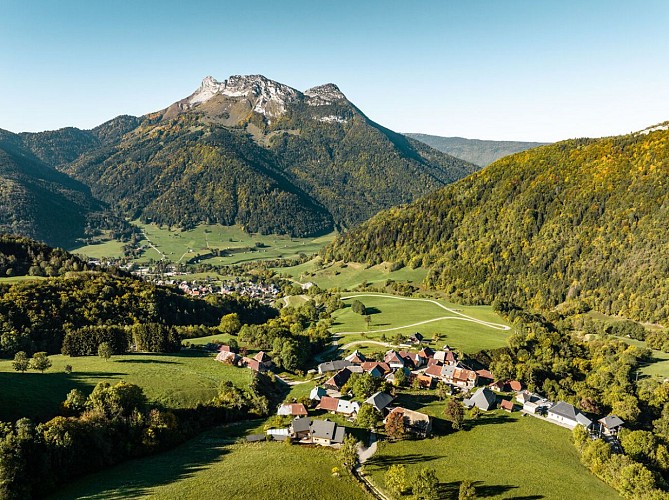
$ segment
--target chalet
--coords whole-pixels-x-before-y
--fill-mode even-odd
[[[484,369],[479,369],[481,370],[476,370],[476,373],[480,381],[487,384],[493,381],[494,381],[494,377],[492,373],[488,370]]]
[[[506,383],[503,381],[499,380],[493,382],[488,385],[488,387],[492,390],[500,392],[504,392],[506,387]],[[478,375],[478,370],[477,373]]]
[[[218,348],[218,352],[236,352],[236,349],[233,349],[231,346],[227,345],[220,345]]]
[[[514,380],[510,380],[509,382],[508,380],[508,385],[511,391],[518,392],[522,390],[522,383],[518,381]]]
[[[537,414],[544,413],[547,408],[551,406],[551,403],[546,399],[538,395],[531,393],[528,391],[522,391],[516,394],[516,401],[523,406],[522,411],[526,413]]]
[[[220,351],[217,355],[215,359],[220,362],[227,364],[234,365],[237,363],[240,358],[236,353],[228,351]]]
[[[441,379],[441,374],[443,365],[439,364],[434,364],[429,366],[428,367],[424,373],[426,376],[430,376],[431,378],[440,379]]]
[[[450,350],[445,350],[441,351],[434,352],[434,359],[438,360],[445,364],[449,364],[453,365],[457,364],[458,359],[456,353]]]
[[[400,351],[398,354],[401,356],[405,363],[405,366],[414,369],[420,368],[422,366],[427,363],[427,359],[422,357],[417,353],[413,353],[405,351]]]
[[[624,421],[615,415],[609,415],[605,417],[598,420],[598,422],[600,425],[600,434],[607,436],[612,436],[617,435],[624,424]]]
[[[325,410],[334,413],[337,411],[338,404],[339,402],[339,398],[335,398],[328,396],[323,396],[320,400],[319,404],[315,407],[318,409]]]
[[[396,369],[405,367],[405,361],[399,354],[399,353],[393,350],[391,350],[386,353],[384,360],[386,364],[387,363],[391,369]]]
[[[513,401],[509,400],[502,400],[500,404],[500,408],[508,412],[513,412],[515,407]]]
[[[327,395],[327,392],[323,387],[317,386],[311,390],[309,398],[316,401],[320,401],[322,397]]]
[[[591,427],[592,423],[588,418],[572,405],[562,401],[561,401],[548,409],[547,414],[547,418],[552,421],[570,429],[574,429],[577,425],[581,425],[587,428]]]
[[[305,416],[308,414],[306,409],[304,405],[300,403],[296,403],[292,404],[281,404],[278,409],[277,414],[283,416]]]
[[[322,374],[330,372],[337,372],[354,364],[350,361],[346,360],[333,360],[335,361],[330,361],[322,363],[318,365],[318,373]]]
[[[355,350],[355,351],[345,358],[345,360],[351,362],[349,363],[357,364],[361,364],[365,362],[366,362],[366,357],[361,353],[357,350]]]
[[[432,427],[432,423],[428,415],[415,411],[400,407],[394,407],[384,421],[384,422],[394,414],[399,414],[403,416],[404,423],[406,431],[420,437],[426,437],[431,433]]]
[[[474,394],[471,398],[466,399],[463,401],[464,405],[470,408],[475,406],[482,410],[487,411],[495,408],[497,399],[495,393],[486,387],[480,387]]]
[[[310,417],[294,418],[289,429],[290,435],[294,438],[300,440],[306,439],[311,440],[311,426],[312,422]]]
[[[345,428],[337,425],[337,423],[327,420],[314,420],[311,424],[311,439],[314,444],[329,446],[342,443],[345,435]]]
[[[390,395],[384,392],[377,392],[367,399],[365,403],[372,405],[376,410],[382,413],[390,403],[395,399]]]

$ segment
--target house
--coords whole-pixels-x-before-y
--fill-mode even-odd
[[[290,435],[294,438],[299,440],[306,439],[311,440],[311,426],[312,422],[309,417],[299,417],[294,419],[291,423],[289,430]]]
[[[516,394],[516,401],[520,403],[523,406],[522,411],[526,413],[537,414],[543,413],[551,404],[548,400],[536,394],[531,393],[526,390]]]
[[[430,376],[426,375],[416,375],[416,380],[418,380],[418,384],[420,388],[425,389],[432,389],[434,385],[434,378]]]
[[[270,367],[272,363],[271,359],[264,351],[260,351],[252,358],[255,360],[259,363],[267,368],[269,368]]]
[[[357,402],[339,399],[337,404],[336,413],[343,415],[350,418],[355,418],[360,410],[360,404]]]
[[[495,408],[497,399],[497,397],[493,391],[486,387],[480,387],[474,394],[471,398],[466,399],[463,401],[464,405],[470,408],[475,406],[482,410],[487,411]]]
[[[218,348],[218,352],[236,352],[236,350],[232,348],[228,345],[220,345]]]
[[[600,425],[600,434],[607,436],[613,436],[618,434],[621,428],[624,424],[624,421],[615,415],[609,415],[605,417],[598,420],[598,422]]]
[[[438,360],[433,357],[432,358],[428,358],[427,365],[427,366],[431,366],[435,365],[442,366],[443,364],[443,362]]]
[[[398,372],[402,371],[407,379],[411,376],[411,372],[409,368],[405,367],[401,368],[399,368],[385,376],[385,380],[390,383],[394,384],[397,378],[397,376]]]
[[[522,383],[518,381],[514,380],[510,380],[509,382],[508,380],[508,385],[511,390],[515,392],[518,392],[522,390]]]
[[[499,380],[489,384],[488,387],[492,390],[499,392],[504,392],[506,387],[506,383],[503,381]]]
[[[322,397],[327,395],[327,391],[323,387],[317,386],[311,390],[309,398],[316,401],[320,401]]]
[[[482,383],[489,383],[493,381],[494,377],[492,373],[488,370],[484,369],[479,369],[481,370],[476,370],[476,373],[479,379]]]
[[[345,428],[337,425],[337,423],[327,420],[314,420],[311,425],[311,439],[314,444],[316,444],[328,446],[342,443],[345,435]]]
[[[374,362],[366,361],[368,362],[363,362],[361,366],[363,370],[371,375],[376,378],[383,378],[384,376],[392,371],[390,367],[387,363],[383,362]]]
[[[509,400],[502,400],[500,404],[500,408],[508,412],[513,412],[515,407],[513,401]]]
[[[316,409],[320,409],[335,413],[337,409],[339,401],[339,398],[335,398],[328,396],[322,396],[319,403],[316,407]]]
[[[281,404],[278,409],[277,414],[283,416],[305,416],[308,414],[306,409],[304,405],[300,403],[296,403],[292,404]]]
[[[345,360],[355,364],[361,364],[365,362],[366,361],[366,357],[362,353],[357,350],[355,350],[355,351],[345,358]]]
[[[399,414],[403,416],[404,423],[406,431],[420,437],[425,437],[431,433],[432,423],[428,415],[415,411],[400,407],[393,408],[384,421],[384,424],[393,414]]]
[[[418,332],[416,332],[409,337],[409,341],[413,344],[420,344],[423,342],[424,338],[422,334]]]
[[[413,353],[405,351],[401,351],[397,354],[399,354],[405,362],[405,366],[410,368],[417,369],[427,363],[427,359],[422,357],[417,353]]]
[[[423,347],[419,353],[422,357],[426,359],[430,359],[434,357],[435,351],[429,347]]]
[[[385,408],[394,400],[394,397],[384,392],[377,392],[367,399],[365,403],[372,405],[376,410],[382,413]]]
[[[267,370],[266,366],[260,363],[256,360],[252,358],[244,357],[241,361],[242,366],[244,366],[256,372],[263,372]]]
[[[449,364],[454,365],[457,363],[457,354],[450,350],[444,350],[442,351],[438,351],[434,353],[434,359],[438,360],[445,364]]]
[[[215,359],[220,362],[233,365],[237,363],[240,358],[236,353],[229,351],[220,351],[217,355]]]
[[[441,374],[443,365],[439,364],[435,364],[428,366],[429,367],[425,370],[424,374],[431,377],[432,378],[441,379]]]
[[[318,373],[322,374],[330,372],[337,372],[345,368],[353,365],[352,361],[344,360],[335,360],[333,361],[323,362],[318,365]]]
[[[562,401],[561,401],[548,409],[547,414],[547,418],[552,421],[570,429],[574,429],[577,425],[581,425],[589,429],[593,422],[591,421],[577,409],[572,405]]]
[[[476,372],[468,369],[455,366],[455,365],[446,364],[442,367],[441,374],[441,379],[446,382],[459,387],[467,389],[470,389],[476,386],[478,379]]]
[[[347,368],[344,368],[338,372],[326,382],[325,382],[324,386],[333,390],[340,391],[352,375],[352,371]]]
[[[386,353],[384,360],[389,366],[392,369],[396,369],[405,367],[405,362],[403,358],[399,354],[399,353],[393,350],[391,350]]]

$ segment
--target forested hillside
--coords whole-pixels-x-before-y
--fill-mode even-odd
[[[0,276],[22,276],[26,275],[39,276],[54,276],[61,275],[69,271],[81,271],[88,270],[88,265],[77,257],[61,249],[54,249],[44,244],[29,239],[7,234],[0,234]]]
[[[84,185],[46,165],[30,151],[24,148],[19,137],[15,134],[0,130],[0,232],[14,233],[50,242],[54,245],[66,245],[83,235],[88,214],[101,208],[100,203],[92,197],[88,188]]]
[[[542,147],[504,158],[475,174],[405,207],[389,209],[341,237],[322,254],[327,258],[377,263],[388,261],[429,268],[428,284],[445,291],[453,298],[473,303],[491,302],[500,297],[535,308],[551,308],[569,299],[580,300],[607,314],[618,314],[637,319],[665,322],[669,321],[669,239],[665,236],[669,222],[669,133],[666,124],[639,133],[609,138],[572,140]]]

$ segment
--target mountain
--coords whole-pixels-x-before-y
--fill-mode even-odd
[[[313,235],[331,231],[335,227],[349,227],[361,222],[380,210],[402,203],[406,203],[477,170],[476,166],[437,151],[419,142],[386,129],[370,120],[333,84],[322,85],[302,92],[259,75],[229,77],[221,83],[208,76],[193,94],[160,111],[141,118],[118,135],[59,168],[91,187],[93,194],[111,205],[120,207],[126,215],[165,224],[189,227],[201,222],[243,225],[249,231],[285,233],[298,236]]]
[[[497,160],[514,153],[520,152],[547,144],[538,142],[500,141],[468,139],[457,137],[445,137],[416,133],[406,133],[405,135],[409,137],[422,142],[440,151],[479,166],[484,167]]]
[[[88,214],[101,208],[101,204],[91,196],[89,188],[64,174],[53,169],[24,147],[22,137],[0,129],[0,232],[10,232],[46,241],[54,245],[67,245],[83,235]]]
[[[385,211],[341,237],[323,252],[324,258],[375,263],[389,261],[430,268],[426,284],[444,291],[453,298],[472,303],[489,303],[497,299],[510,300],[522,305],[547,309],[567,301],[578,301],[607,314],[617,314],[636,319],[668,323],[669,317],[669,188],[669,126],[669,122],[633,134],[616,137],[570,140],[507,156],[476,173],[425,197],[410,205]]]

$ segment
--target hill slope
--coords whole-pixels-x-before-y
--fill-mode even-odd
[[[471,302],[490,302],[498,298],[506,298],[532,307],[550,308],[568,299],[581,299],[602,312],[646,320],[667,322],[669,318],[669,241],[665,235],[669,223],[669,126],[665,124],[635,134],[599,139],[570,140],[524,152],[502,159],[479,172],[409,205],[382,212],[358,228],[344,235],[323,252],[326,258],[373,262],[392,261],[430,267],[427,283],[445,291],[454,298]]]
[[[83,235],[87,215],[100,207],[99,203],[91,197],[89,189],[79,182],[51,168],[23,147],[21,138],[15,134],[0,130],[0,232],[10,232],[46,241],[54,245],[66,245]]]
[[[482,167],[486,166],[497,160],[509,155],[544,145],[548,143],[512,141],[497,141],[489,140],[467,139],[459,137],[444,137],[418,133],[406,133],[405,135],[409,137],[422,142],[442,152],[453,156]]]
[[[444,154],[371,122],[331,83],[302,92],[259,75],[231,77],[221,83],[207,77],[195,93],[163,110],[143,118],[140,125],[115,144],[110,143],[83,156],[65,168],[67,172],[89,185],[96,196],[113,205],[118,204],[129,215],[166,224],[189,226],[202,222],[240,224],[252,231],[287,233],[298,236],[313,235],[330,231],[335,226],[347,227],[361,222],[381,209],[407,202],[475,171],[477,167]]]

